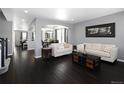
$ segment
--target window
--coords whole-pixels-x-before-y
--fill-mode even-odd
[[[27,32],[23,32],[21,33],[22,37],[21,40],[23,41],[27,40]]]
[[[58,29],[57,32],[57,39],[59,42],[60,44],[62,42],[61,37],[61,29]]]
[[[60,43],[68,42],[68,36],[67,29],[63,28],[61,29],[57,29],[57,39],[59,42]]]

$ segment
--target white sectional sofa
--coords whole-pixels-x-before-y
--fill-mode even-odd
[[[90,54],[98,56],[102,57],[101,58],[101,60],[103,60],[113,63],[117,58],[118,51],[118,47],[115,45],[108,44],[104,44],[90,43],[85,43],[77,45],[77,51],[84,53]]]
[[[72,52],[72,48],[73,48],[71,44],[65,43],[54,43],[49,46],[50,47],[52,48],[52,56],[56,57],[64,55],[71,54]]]

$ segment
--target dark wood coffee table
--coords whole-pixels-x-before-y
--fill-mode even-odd
[[[101,62],[100,57],[92,55],[87,54],[86,61],[86,67],[92,70],[96,70],[100,68],[100,62],[101,64],[100,60]]]
[[[87,68],[92,70],[96,70],[100,68],[100,62],[101,64],[100,60],[101,62],[100,57],[88,54],[86,54],[79,52],[75,50],[75,51],[72,52],[72,61],[76,63],[80,63],[78,64],[83,65]]]
[[[75,51],[73,51],[72,54],[72,61],[76,63],[79,63],[81,65],[85,65],[86,55],[82,53]]]

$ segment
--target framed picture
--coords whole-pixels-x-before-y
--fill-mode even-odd
[[[85,32],[86,30],[85,34],[86,32],[86,37],[115,37],[115,23],[109,23],[107,24],[103,24],[91,26],[87,26]]]

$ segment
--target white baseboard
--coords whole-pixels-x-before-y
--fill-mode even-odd
[[[35,56],[36,60],[38,58],[41,58],[41,56]]]
[[[121,59],[117,59],[117,61],[122,62],[124,62],[124,60]]]

